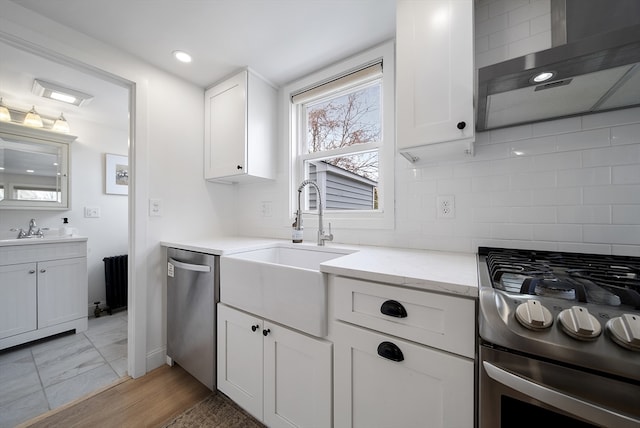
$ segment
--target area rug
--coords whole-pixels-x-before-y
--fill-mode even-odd
[[[242,409],[231,400],[223,394],[218,392],[209,396],[199,403],[195,405],[163,426],[163,428],[190,428],[203,427],[226,428],[264,428],[266,427]]]

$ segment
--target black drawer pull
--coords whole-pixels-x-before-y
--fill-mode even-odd
[[[402,352],[397,345],[390,342],[385,341],[378,345],[377,350],[378,355],[382,357],[396,362],[400,362],[404,360],[404,357]]]
[[[402,304],[394,300],[387,300],[381,305],[380,312],[385,315],[400,318],[407,318],[407,312],[405,308],[404,308]]]

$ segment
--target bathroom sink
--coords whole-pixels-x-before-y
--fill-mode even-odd
[[[274,246],[222,256],[220,260],[220,298],[222,302],[257,315],[319,337],[327,336],[327,285],[325,276],[319,270],[321,263],[352,253],[353,250],[294,244],[279,244]]]

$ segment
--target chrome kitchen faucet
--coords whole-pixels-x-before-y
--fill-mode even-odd
[[[309,180],[304,180],[300,185],[298,189],[298,202],[296,216],[297,217],[296,224],[296,230],[301,230],[302,226],[301,194],[305,186],[310,185],[314,187],[316,191],[318,199],[318,221],[317,244],[319,246],[324,246],[326,241],[333,241],[333,235],[331,232],[331,225],[329,222],[329,234],[325,234],[323,223],[323,208],[320,190],[316,182]]]

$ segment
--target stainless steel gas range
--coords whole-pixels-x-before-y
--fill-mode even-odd
[[[567,427],[640,427],[640,258],[634,257],[505,249],[480,247],[478,252],[480,292],[479,309],[479,428],[538,427],[546,423]]]

